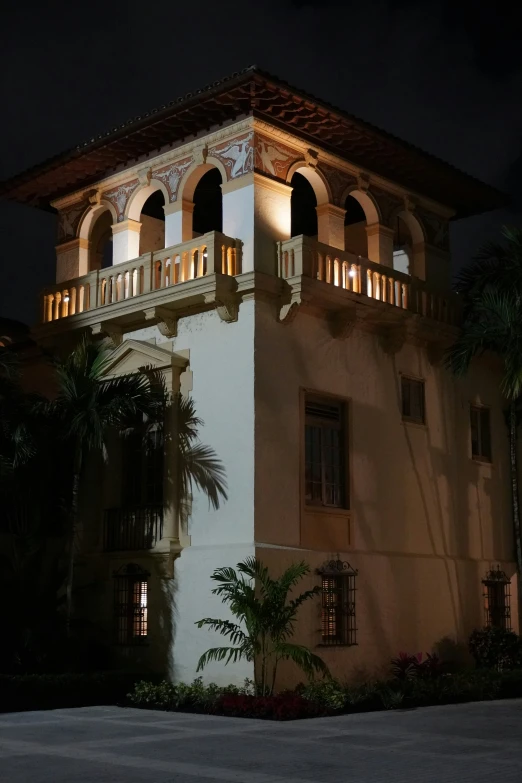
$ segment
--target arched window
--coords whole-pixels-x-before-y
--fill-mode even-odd
[[[222,231],[223,218],[222,215],[222,193],[221,189],[222,179],[221,174],[217,168],[211,168],[203,175],[194,189],[193,234],[196,237],[211,231]]]
[[[318,224],[316,208],[317,206],[317,200],[315,192],[308,179],[298,172],[294,172],[290,183],[292,188],[291,201],[291,237],[298,236],[302,234],[312,237],[317,237],[318,229]]]
[[[156,190],[146,200],[142,208],[139,220],[141,221],[139,255],[163,249],[165,246],[165,218],[164,209],[165,201],[164,196],[161,190]]]
[[[345,219],[344,223],[345,227],[345,249],[353,254],[368,258],[368,244],[366,230],[367,222],[365,213],[362,206],[355,197],[348,195],[345,201],[344,207],[346,211]]]
[[[405,274],[411,274],[412,269],[413,249],[413,244],[410,230],[406,223],[401,217],[397,216],[395,220],[394,233],[393,256],[393,268]]]
[[[112,266],[113,260],[113,245],[112,226],[113,220],[110,210],[105,210],[96,218],[90,234],[89,271],[98,270]]]

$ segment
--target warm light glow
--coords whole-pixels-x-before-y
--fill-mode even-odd
[[[65,295],[63,301],[65,302],[69,302],[70,300],[70,299],[69,295]]]
[[[355,270],[351,269],[350,270],[348,274],[352,278],[356,276],[356,274]]]

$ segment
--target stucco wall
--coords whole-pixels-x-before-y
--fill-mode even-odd
[[[467,378],[457,383],[444,368],[431,366],[423,349],[407,344],[394,357],[384,353],[376,335],[356,329],[347,340],[333,340],[325,320],[301,314],[288,327],[277,323],[266,305],[258,304],[256,322],[256,541],[263,557],[275,565],[304,558],[315,567],[338,554],[359,569],[358,586],[359,647],[327,651],[342,675],[364,663],[376,667],[399,649],[426,651],[445,634],[462,641],[472,628],[483,623],[482,578],[493,562],[503,564],[509,576],[513,575],[507,440],[497,374],[492,367],[475,365]],[[313,545],[304,536],[307,516],[300,503],[301,420],[299,398],[302,387],[346,398],[349,405],[350,545],[327,524],[318,523]],[[493,462],[489,466],[470,459],[469,402],[491,405]],[[425,379],[427,426],[403,423],[400,405],[400,373]],[[304,640],[318,639],[319,620],[310,615],[301,625]],[[512,599],[512,617],[516,618],[516,608]]]

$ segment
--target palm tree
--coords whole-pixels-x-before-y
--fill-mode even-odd
[[[290,565],[278,579],[271,578],[267,567],[253,557],[237,564],[237,570],[227,567],[216,569],[210,577],[219,584],[211,592],[221,597],[224,603],[228,604],[233,615],[239,622],[209,618],[202,619],[195,624],[200,628],[206,626],[228,638],[234,646],[210,648],[200,657],[197,670],[201,670],[211,661],[236,662],[243,659],[254,663],[254,677],[259,693],[263,695],[273,693],[279,660],[291,660],[309,676],[316,672],[329,676],[328,668],[321,658],[314,654],[306,647],[291,642],[298,610],[302,604],[316,596],[320,591],[318,585],[289,600],[288,594],[311,569],[303,562]]]
[[[39,410],[56,423],[67,446],[70,450],[72,462],[72,483],[70,501],[70,517],[67,546],[68,556],[68,570],[66,582],[66,622],[69,633],[72,610],[72,596],[75,556],[75,547],[79,517],[79,491],[86,455],[93,451],[105,451],[105,442],[109,431],[115,429],[123,430],[130,420],[140,413],[153,418],[162,404],[146,375],[139,373],[106,379],[105,375],[111,359],[110,351],[101,344],[95,344],[84,338],[65,359],[56,361],[57,393],[55,398],[37,406]]]
[[[518,589],[519,627],[522,628],[522,538],[519,493],[517,449],[518,414],[522,390],[522,230],[504,228],[503,232],[507,241],[505,246],[489,243],[474,261],[459,275],[459,290],[464,300],[464,321],[461,333],[447,354],[446,363],[455,375],[461,376],[466,373],[473,358],[488,353],[496,355],[503,364],[503,374],[500,387],[509,404],[508,417],[513,526],[518,577]]]

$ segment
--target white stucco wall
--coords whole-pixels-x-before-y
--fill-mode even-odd
[[[186,548],[175,562],[173,619],[175,637],[171,658],[171,676],[177,680],[190,681],[196,676],[197,660],[206,649],[226,643],[220,635],[196,628],[195,622],[204,617],[230,618],[228,611],[218,598],[211,595],[212,583],[210,575],[218,567],[231,566],[254,553],[254,301],[248,301],[241,304],[238,322],[230,324],[222,322],[215,310],[181,319],[178,325],[178,336],[171,341],[173,351],[189,351],[193,386],[192,392],[197,414],[205,421],[200,431],[201,442],[214,448],[226,469],[229,499],[216,511],[211,509],[205,496],[195,489],[188,532],[191,537],[191,546]],[[215,663],[203,672],[204,679],[224,684],[234,682],[241,684],[246,677],[252,677],[253,666],[247,662],[226,667]],[[143,340],[156,339],[158,344],[166,341],[155,327],[134,331],[130,337]]]

